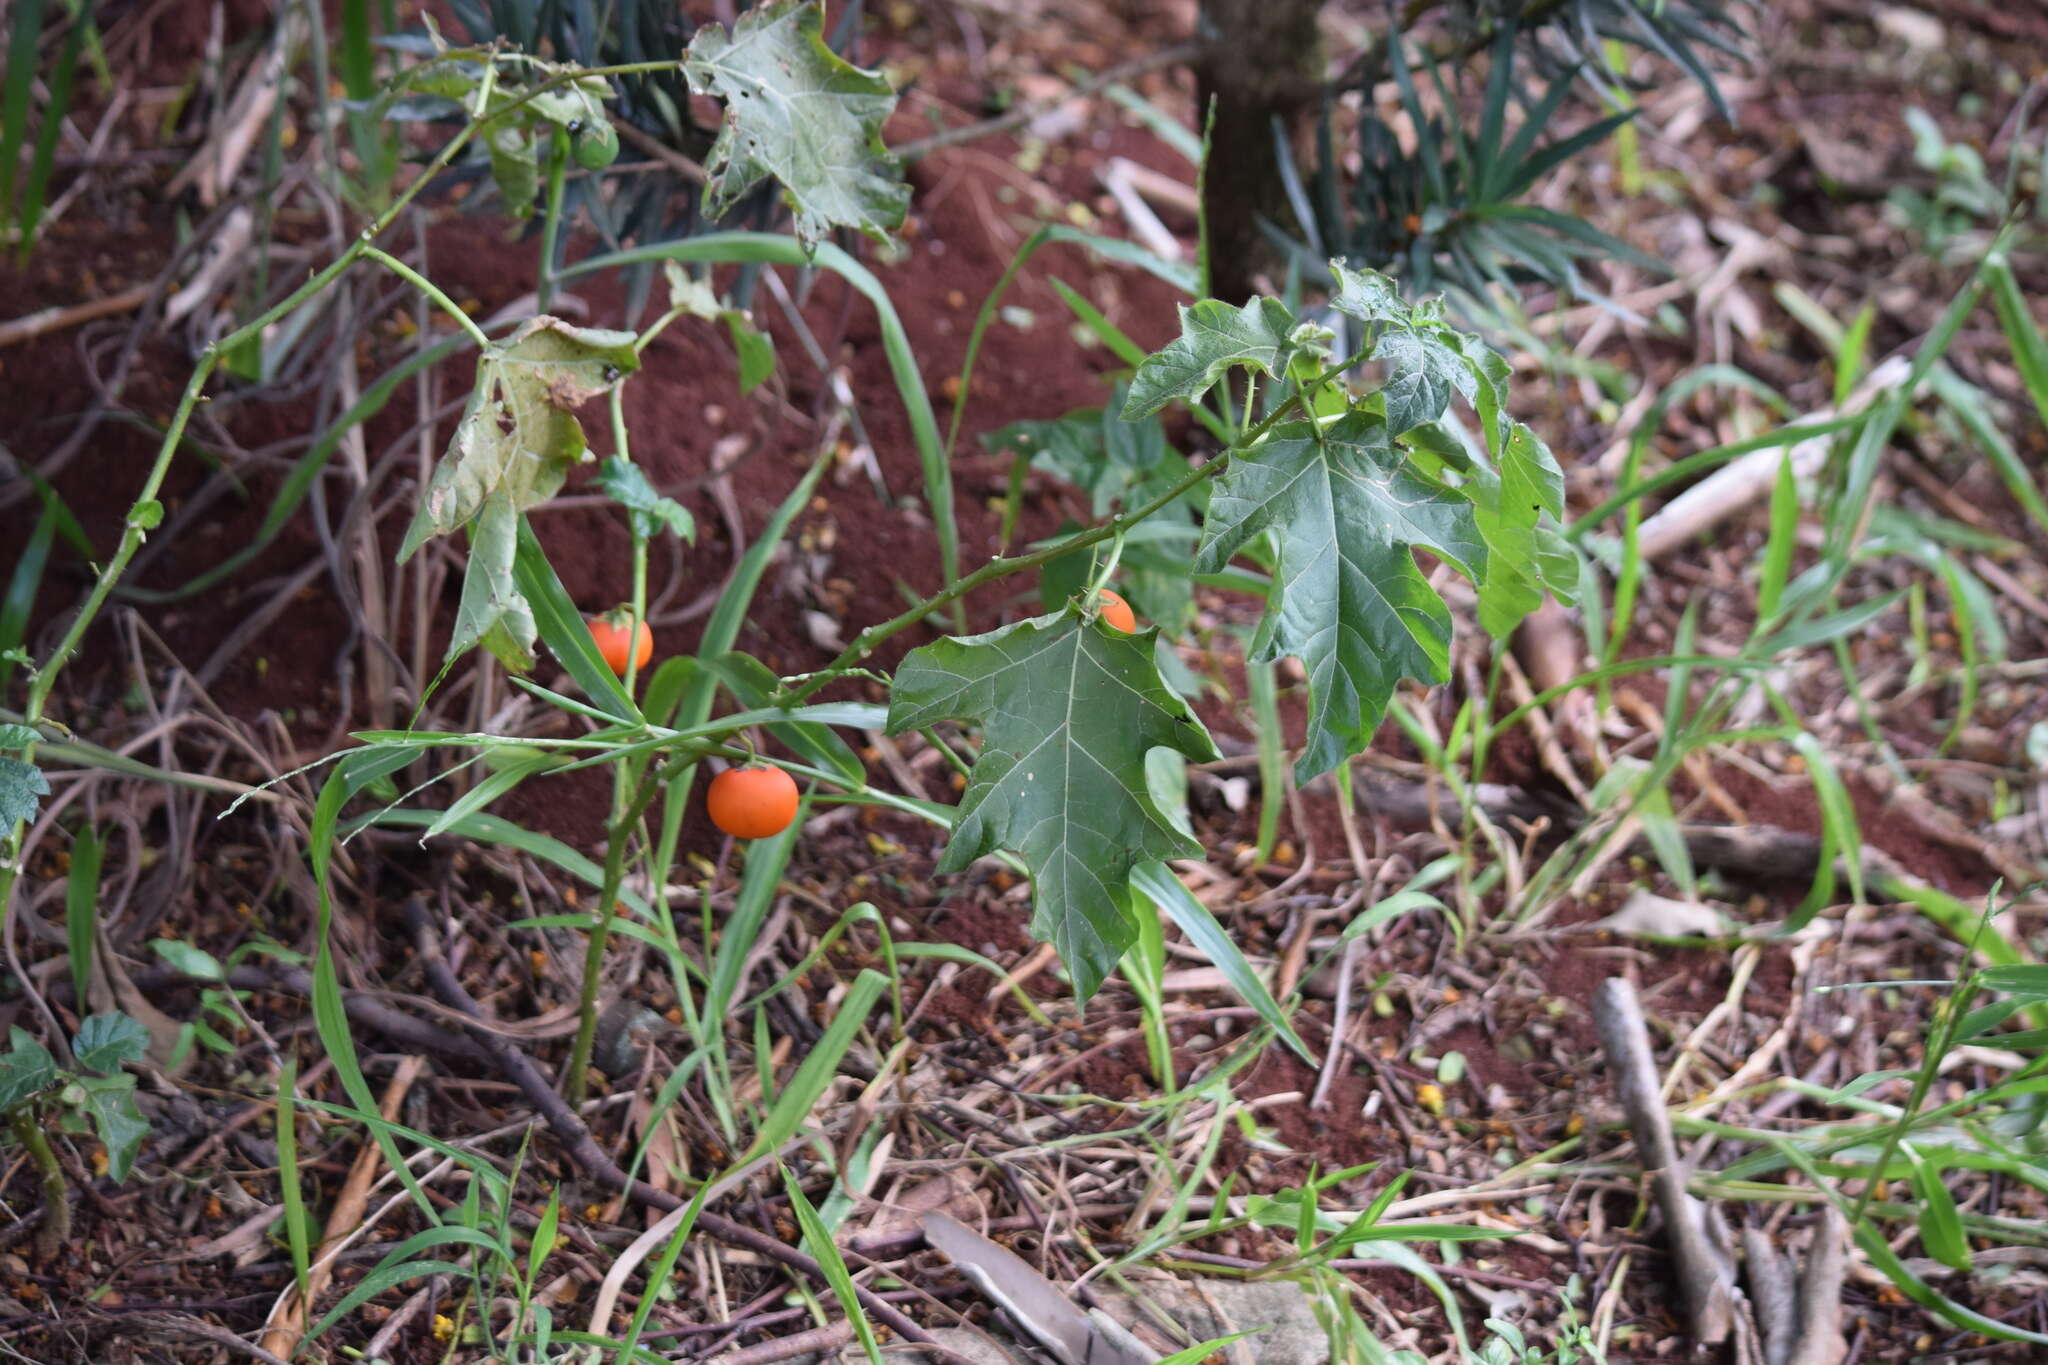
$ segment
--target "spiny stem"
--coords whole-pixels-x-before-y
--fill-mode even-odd
[[[45,1259],[56,1255],[69,1239],[71,1219],[68,1197],[68,1185],[61,1166],[30,1106],[24,1105],[12,1111],[9,1117],[15,1136],[29,1153],[41,1175],[44,1199],[44,1221],[38,1233],[38,1250]]]
[[[597,1003],[606,947],[622,884],[631,834],[662,785],[657,773],[663,770],[650,766],[630,800],[612,821],[608,836],[603,881],[587,945],[579,1001],[579,1023],[565,1086],[565,1097],[573,1107],[580,1106],[585,1095],[598,1017]]]
[[[1145,506],[1052,546],[1028,555],[990,559],[982,567],[891,620],[863,631],[840,655],[798,687],[780,689],[769,704],[786,707],[800,702],[827,684],[833,677],[861,660],[885,640],[997,578],[1039,566],[1079,548],[1083,548],[1120,533],[1153,514],[1190,489],[1221,472],[1228,462],[1228,452],[1191,472]]]
[[[1223,472],[1235,452],[1249,447],[1300,405],[1301,397],[1298,391],[1211,461],[1191,471],[1151,501],[1112,520],[1029,555],[991,558],[979,569],[887,622],[865,629],[840,655],[793,687],[786,684],[771,699],[769,705],[790,706],[801,702],[855,665],[887,639],[995,579],[1040,566],[1070,552],[1119,535],[1163,509],[1196,485]]]

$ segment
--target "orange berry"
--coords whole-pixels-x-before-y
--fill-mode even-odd
[[[780,834],[793,820],[800,800],[796,783],[786,771],[769,765],[728,769],[712,779],[707,792],[707,808],[713,822],[721,831],[738,838],[757,839]]]
[[[617,611],[588,619],[587,623],[599,653],[614,672],[623,677],[628,670],[629,653],[634,667],[644,668],[652,657],[654,644],[651,628],[642,621],[635,629],[630,612]]]
[[[1101,589],[1098,595],[1098,609],[1101,620],[1122,633],[1134,633],[1138,628],[1135,614],[1125,599],[1111,589]]]

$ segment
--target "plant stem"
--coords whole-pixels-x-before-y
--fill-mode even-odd
[[[887,639],[995,579],[1042,565],[1070,552],[1125,533],[1202,482],[1224,471],[1233,452],[1250,447],[1302,403],[1299,391],[1245,433],[1242,438],[1212,460],[1189,473],[1145,505],[1030,555],[992,558],[974,572],[887,622],[866,629],[824,668],[809,674],[798,687],[783,687],[768,701],[773,707],[798,704],[853,667]]]
[[[630,836],[661,786],[660,769],[651,767],[624,808],[614,817],[608,835],[603,881],[594,923],[588,939],[579,1000],[579,1023],[565,1086],[565,1097],[573,1108],[582,1105],[598,1019],[597,1003],[606,946],[624,875]]]
[[[29,1153],[41,1175],[44,1195],[44,1221],[38,1233],[38,1248],[44,1259],[56,1255],[69,1239],[71,1218],[68,1200],[68,1186],[61,1166],[29,1105],[24,1105],[15,1109],[9,1116],[15,1136]]]
[[[1148,504],[1033,554],[990,559],[979,569],[887,622],[864,630],[840,655],[795,688],[780,688],[769,704],[777,707],[798,704],[858,663],[887,639],[922,620],[937,609],[961,599],[979,587],[998,578],[1041,565],[1077,549],[1100,542],[1146,519],[1197,485],[1221,472],[1228,465],[1228,451],[1180,479]]]
[[[547,143],[550,156],[547,201],[542,234],[537,286],[537,301],[540,312],[546,312],[551,302],[556,283],[556,256],[563,204],[566,170],[570,154],[569,137],[560,127],[555,127]]]
[[[463,327],[480,349],[487,350],[491,344],[488,335],[444,291],[405,263],[374,246],[365,244],[360,252],[364,258],[380,264],[412,285]]]
[[[486,123],[510,114],[553,87],[573,79],[670,69],[675,62],[642,62],[559,74],[494,112],[483,112],[497,75],[495,65],[487,68],[471,121],[458,130],[405,190],[359,234],[342,254],[281,301],[204,350],[125,521],[123,532],[114,554],[100,570],[82,607],[31,681],[22,720],[32,728],[41,720],[58,676],[144,541],[152,519],[143,513],[156,498],[207,382],[223,357],[316,295],[371,250],[374,242]],[[0,931],[5,929],[21,867],[27,823],[20,820],[8,831],[0,864]],[[33,744],[20,754],[24,761],[34,760]]]

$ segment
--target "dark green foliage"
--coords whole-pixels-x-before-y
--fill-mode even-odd
[[[1290,194],[1302,241],[1269,227],[1310,278],[1322,279],[1321,261],[1333,256],[1396,274],[1412,296],[1452,287],[1483,313],[1488,288],[1544,284],[1562,294],[1596,299],[1579,270],[1585,260],[1624,259],[1643,269],[1662,273],[1663,263],[1570,214],[1521,202],[1551,170],[1600,144],[1634,115],[1598,49],[1610,37],[1671,59],[1700,82],[1725,116],[1727,112],[1704,56],[1738,52],[1732,5],[1696,0],[1649,6],[1630,0],[1577,0],[1541,9],[1540,19],[1470,33],[1447,49],[1423,56],[1419,73],[1411,43],[1398,39],[1387,47],[1385,71],[1369,67],[1363,78],[1356,175],[1344,176],[1327,106],[1318,133],[1317,165],[1306,180],[1290,166]],[[1474,65],[1466,54],[1488,48],[1485,87],[1475,128],[1440,111],[1461,109],[1452,76]],[[1569,96],[1582,86],[1593,88],[1613,111],[1560,136],[1551,133],[1569,111]],[[1414,138],[1410,149],[1374,105],[1374,88],[1382,74],[1392,76]],[[1423,103],[1419,76],[1425,76],[1439,96],[1437,113]],[[1523,116],[1510,134],[1510,106]]]

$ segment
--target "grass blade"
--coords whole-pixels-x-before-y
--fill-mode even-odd
[[[4,84],[0,84],[0,227],[15,222],[16,175],[28,121],[39,44],[43,29],[44,0],[17,0],[10,18],[11,34],[7,48]],[[47,112],[52,118],[62,112],[53,108]]]
[[[833,1239],[792,1173],[783,1168],[784,1184],[806,1245],[851,1324],[871,1365],[883,1365],[880,1347],[859,1300],[852,1277]]]
[[[889,982],[873,969],[863,969],[843,998],[829,1027],[785,1086],[756,1135],[749,1157],[777,1150],[799,1132],[820,1097],[836,1075],[840,1063]]]
[[[1294,1051],[1313,1067],[1322,1061],[1296,1036],[1286,1015],[1265,984],[1211,912],[1160,862],[1141,863],[1132,874],[1131,885],[1165,911],[1192,943],[1223,972],[1232,989]]]
[[[278,1080],[278,1099],[275,1134],[285,1229],[291,1263],[301,1304],[311,1302],[309,1288],[311,1235],[296,1149],[296,1103],[297,1067],[296,1058],[288,1058]]]
[[[46,201],[46,191],[65,114],[69,107],[77,60],[86,34],[91,26],[89,15],[82,13],[74,17],[65,36],[55,68],[48,80],[49,94],[42,125],[38,132],[28,176],[23,188],[17,222],[19,235],[16,258],[25,260],[31,250]]]
[[[1994,307],[2012,348],[2014,361],[2021,374],[2025,386],[2044,422],[2048,422],[2048,342],[2029,310],[2024,293],[2003,253],[1999,252],[1988,259],[1983,269],[1989,280]]]
[[[2048,532],[2048,507],[2035,478],[2010,441],[1987,416],[1987,395],[1943,366],[1930,373],[1931,384],[1937,396],[1988,457],[2010,493],[2039,527]],[[2048,420],[2048,407],[2043,408],[2044,420]]]
[[[514,563],[514,581],[531,606],[540,636],[589,699],[619,720],[638,720],[640,713],[618,677],[600,655],[582,615],[567,594],[525,516],[519,518],[517,554]]]
[[[88,1000],[87,988],[96,940],[97,905],[103,845],[94,827],[88,824],[81,828],[72,848],[66,895],[66,926],[71,972],[77,1002]]]
[[[28,622],[53,543],[56,520],[54,508],[46,504],[39,515],[21,552],[4,597],[0,599],[0,653],[21,648],[25,643]],[[4,695],[16,665],[12,659],[0,658],[0,695]]]

